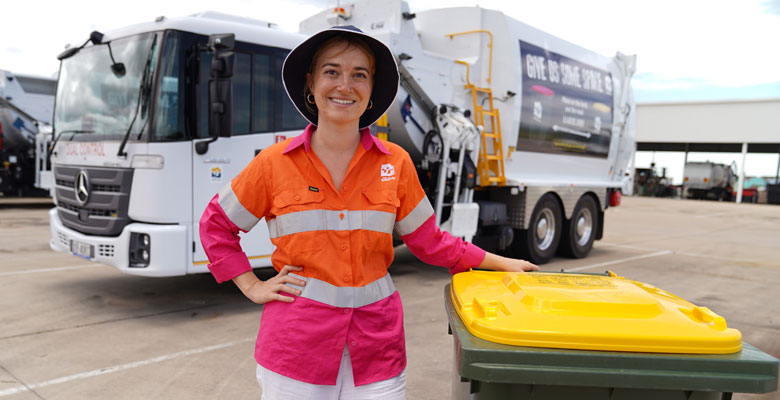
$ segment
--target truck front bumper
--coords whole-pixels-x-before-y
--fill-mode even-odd
[[[54,251],[70,253],[83,258],[103,264],[112,266],[127,274],[155,277],[176,276],[186,275],[187,271],[188,259],[186,249],[188,249],[186,228],[180,225],[162,225],[138,223],[128,224],[117,237],[106,237],[87,235],[78,232],[64,226],[57,213],[57,208],[49,210],[51,235],[50,240],[50,246]],[[149,263],[146,267],[130,267],[130,238],[132,233],[141,233],[149,235],[150,240]],[[74,243],[78,243],[82,251],[73,251]]]

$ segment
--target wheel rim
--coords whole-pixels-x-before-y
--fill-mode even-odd
[[[547,250],[551,245],[555,236],[555,222],[553,214],[550,209],[544,209],[540,214],[536,227],[536,236],[535,241],[538,248],[543,251]]]
[[[576,224],[577,244],[580,246],[586,246],[590,240],[592,234],[593,228],[593,218],[592,214],[588,208],[584,208],[577,218]]]

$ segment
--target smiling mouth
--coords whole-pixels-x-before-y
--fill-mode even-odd
[[[337,104],[346,105],[350,105],[355,103],[356,102],[355,100],[351,100],[335,98],[329,98],[331,101]]]

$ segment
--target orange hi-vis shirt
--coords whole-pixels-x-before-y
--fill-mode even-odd
[[[336,189],[325,166],[310,148],[311,138],[317,128],[310,124],[301,135],[266,148],[210,202],[201,220],[200,237],[210,261],[209,268],[220,283],[252,269],[239,244],[238,230],[248,231],[264,217],[273,245],[272,263],[277,272],[285,265],[301,266],[303,270],[293,275],[307,282],[293,303],[271,302],[265,304],[255,352],[256,361],[265,368],[300,381],[316,384],[335,384],[343,347],[348,345],[356,386],[391,378],[402,372],[406,364],[401,301],[387,270],[393,260],[392,234],[395,229],[412,253],[426,263],[448,267],[454,273],[480,265],[486,252],[437,228],[431,205],[418,180],[416,170],[408,154],[397,145],[377,139],[366,129],[361,130],[361,142],[351,160],[340,190]]]

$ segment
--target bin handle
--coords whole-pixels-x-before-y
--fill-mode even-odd
[[[721,331],[727,329],[727,324],[725,318],[715,313],[708,308],[704,307],[697,306],[693,308],[693,316],[698,319],[706,323],[710,324],[716,329]]]
[[[479,297],[475,297],[472,304],[472,308],[476,319],[486,319],[491,320],[496,319],[498,312],[499,306],[499,302],[495,300],[488,300],[484,298]]]

